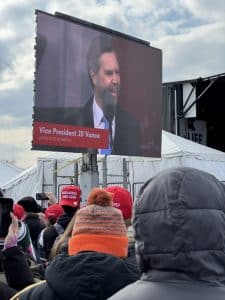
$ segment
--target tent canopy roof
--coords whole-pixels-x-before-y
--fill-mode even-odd
[[[173,134],[165,131],[162,131],[162,157],[187,156],[198,156],[199,159],[205,159],[215,161],[225,161],[225,153],[221,151],[205,146]]]
[[[128,159],[134,161],[152,161],[156,160],[160,161],[162,159],[177,157],[193,157],[194,159],[212,161],[215,163],[218,162],[225,162],[225,153],[199,144],[165,131],[163,129],[162,134],[162,141],[161,158],[154,158],[132,157],[127,157]],[[82,159],[82,154],[78,153],[68,153],[56,152],[44,157],[37,158],[42,161],[60,160],[67,161],[73,161]],[[6,181],[2,188],[6,188],[12,185],[14,185],[35,173],[38,168],[37,164],[22,172],[11,180],[7,182]],[[113,160],[118,160],[121,156],[113,156],[108,159]],[[101,160],[103,156],[99,155],[99,160]]]
[[[20,168],[9,162],[8,161],[0,160],[0,186],[1,186],[17,175],[21,173],[23,170],[24,169]]]

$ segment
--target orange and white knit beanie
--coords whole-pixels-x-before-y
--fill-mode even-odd
[[[112,206],[112,194],[101,188],[94,188],[90,193],[87,200],[87,206],[81,209],[77,212],[73,228],[72,235],[69,241],[69,255],[73,255],[82,251],[95,251],[110,254],[122,258],[127,257],[128,245],[128,240],[126,228],[121,211]]]

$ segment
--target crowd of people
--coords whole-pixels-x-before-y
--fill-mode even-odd
[[[58,199],[51,193],[47,193],[49,200],[49,206],[43,209],[32,196],[27,196],[14,203],[7,235],[0,238],[1,255],[0,284],[0,300],[30,300],[99,299],[126,300],[124,299],[156,300],[169,299],[167,300],[190,299],[219,300],[225,298],[225,186],[211,174],[193,168],[179,167],[165,170],[152,177],[142,186],[137,198],[133,200],[130,192],[124,187],[114,186],[103,188],[96,187],[91,190],[83,206],[81,207],[82,192],[80,187],[72,185],[64,186]],[[0,197],[4,198],[4,193]]]

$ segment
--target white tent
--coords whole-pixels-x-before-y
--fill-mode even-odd
[[[161,158],[126,157],[116,156],[110,156],[107,160],[107,170],[108,168],[107,179],[108,183],[114,184],[122,182],[123,170],[123,157],[127,162],[130,186],[134,195],[137,193],[134,187],[139,188],[141,184],[161,170],[176,166],[185,166],[197,168],[215,175],[220,181],[225,181],[225,153],[196,143],[164,131],[162,131],[162,145]],[[62,153],[55,153],[43,158],[39,158],[36,165],[26,170],[10,181],[2,186],[5,190],[6,195],[11,197],[17,202],[21,197],[29,195],[35,196],[35,192],[48,191],[52,191],[55,184],[58,186],[71,183],[69,178],[74,177],[74,161],[78,162],[80,170],[82,154]],[[103,178],[103,156],[99,155],[98,157],[99,179],[101,184]],[[56,182],[55,171],[57,169],[57,184]]]
[[[11,179],[15,177],[17,175],[23,171],[23,169],[19,167],[18,167],[11,163],[7,161],[3,160],[1,160],[0,163],[0,187]]]

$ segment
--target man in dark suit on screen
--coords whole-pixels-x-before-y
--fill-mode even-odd
[[[121,155],[133,155],[137,156],[141,155],[141,140],[140,129],[137,121],[126,111],[119,105],[118,100],[120,89],[120,70],[116,52],[112,45],[112,37],[108,36],[98,36],[92,41],[87,54],[87,65],[89,77],[93,88],[93,94],[83,107],[46,108],[38,107],[34,107],[34,117],[35,121],[42,121],[62,124],[93,128],[108,129],[109,135],[109,141],[107,149],[93,149],[79,148],[73,149],[77,152],[83,152],[98,153],[106,155],[114,154]],[[65,151],[65,147],[53,147],[61,151]]]
[[[136,155],[140,155],[140,148],[141,144],[140,135],[140,129],[136,120],[127,112],[122,109],[118,103],[118,100],[120,88],[120,69],[116,53],[112,45],[112,37],[107,37],[99,36],[92,41],[87,56],[87,64],[89,76],[93,87],[93,94],[92,96],[83,108],[81,114],[82,118],[81,122],[83,126],[105,129],[109,129],[109,145],[107,149],[99,149],[98,152],[102,154]]]

